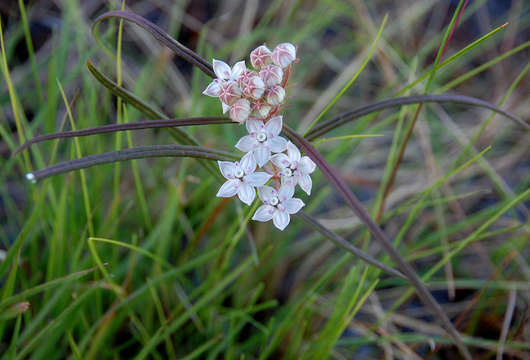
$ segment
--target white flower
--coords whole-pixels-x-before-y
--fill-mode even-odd
[[[263,121],[255,119],[248,119],[246,122],[246,127],[249,134],[241,138],[235,146],[238,149],[244,152],[251,153],[259,166],[262,167],[268,162],[271,156],[271,152],[277,153],[284,151],[287,145],[287,140],[279,136],[282,128],[282,116],[275,116],[269,120],[265,125]]]
[[[271,56],[273,63],[283,68],[285,68],[293,62],[296,58],[296,49],[294,45],[290,43],[282,43],[278,45],[273,51]]]
[[[263,186],[258,188],[258,195],[265,205],[260,206],[252,217],[253,220],[265,222],[272,219],[274,224],[279,230],[283,230],[290,223],[290,215],[297,213],[305,205],[302,200],[296,198],[292,198],[294,191],[293,187],[285,186],[281,186],[278,192],[270,186]]]
[[[218,79],[214,79],[207,87],[203,92],[203,94],[212,97],[218,97],[219,95],[219,89],[220,81],[222,81]]]
[[[271,175],[264,172],[254,172],[256,168],[256,162],[251,154],[245,154],[239,162],[218,161],[219,167],[222,174],[227,180],[220,188],[216,196],[219,197],[231,197],[237,194],[237,195],[241,201],[248,205],[252,203],[255,198],[256,192],[254,188],[262,186],[271,178]]]
[[[273,155],[271,158],[272,163],[280,169],[279,174],[281,178],[282,185],[294,187],[297,184],[310,196],[312,185],[312,181],[309,175],[314,172],[316,165],[309,157],[305,156],[301,157],[300,151],[290,140],[287,144],[287,155],[283,153]]]
[[[228,80],[237,81],[240,75],[246,68],[245,61],[240,61],[235,64],[232,68],[224,62],[219,60],[213,59],[213,68],[216,75],[218,79],[223,80]]]
[[[221,61],[213,59],[213,67],[217,78],[212,80],[212,81],[203,92],[203,94],[212,97],[222,97],[221,101],[224,113],[229,110],[229,102],[235,102],[240,96],[241,92],[237,85],[238,84],[233,85],[238,79],[240,75],[246,68],[245,62],[241,61],[235,64],[233,68]]]
[[[265,45],[261,45],[255,49],[250,53],[250,59],[253,67],[257,69],[258,69],[270,63],[271,61],[271,52]]]
[[[250,106],[250,102],[246,99],[239,99],[234,103],[230,109],[230,117],[233,121],[241,124],[247,120],[250,114],[251,109]]]

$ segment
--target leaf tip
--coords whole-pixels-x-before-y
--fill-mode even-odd
[[[34,174],[30,172],[25,175],[26,179],[32,184],[35,184],[36,183],[36,179]]]

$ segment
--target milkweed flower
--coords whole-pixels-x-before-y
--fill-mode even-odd
[[[254,68],[259,69],[264,66],[270,63],[271,61],[271,56],[272,52],[269,50],[267,46],[263,45],[261,45],[255,49],[250,53],[250,57],[251,63]]]
[[[296,47],[289,43],[281,43],[272,51],[265,45],[259,46],[250,53],[250,59],[253,69],[247,68],[244,61],[239,61],[232,67],[222,61],[213,59],[213,67],[216,77],[207,87],[202,94],[220,99],[224,113],[228,112],[232,121],[245,124],[248,134],[239,139],[235,147],[245,153],[239,162],[219,161],[218,165],[222,174],[226,180],[217,193],[217,197],[231,197],[236,195],[244,203],[250,206],[256,197],[256,188],[260,199],[263,203],[254,214],[252,219],[261,222],[272,220],[277,229],[284,230],[290,221],[290,215],[297,213],[305,205],[303,201],[293,197],[296,185],[309,195],[312,188],[312,182],[310,174],[314,172],[316,165],[308,156],[302,156],[296,145],[280,136],[284,118],[278,114],[280,105],[284,103],[286,94],[285,87],[290,72],[288,68],[296,59]],[[265,184],[272,180],[276,185],[276,189]],[[265,171],[255,171],[261,168]]]
[[[271,64],[264,67],[259,71],[259,76],[268,87],[280,84],[283,78],[283,70],[279,66]]]
[[[250,102],[248,100],[244,99],[239,99],[231,106],[230,111],[230,117],[234,122],[241,123],[245,122],[248,118],[250,114],[251,110]]]
[[[284,151],[287,145],[287,140],[279,135],[282,128],[282,116],[275,116],[266,123],[260,120],[254,119],[249,119],[246,121],[247,135],[241,138],[235,146],[238,149],[246,153],[251,153],[259,167],[263,167],[270,159],[272,153],[278,153]]]
[[[250,153],[242,157],[241,162],[218,161],[218,163],[221,173],[227,180],[220,188],[216,196],[219,197],[231,197],[237,194],[238,198],[247,205],[249,205],[254,201],[256,194],[255,187],[263,186],[271,177],[271,175],[264,172],[255,172],[256,168],[256,161]]]
[[[269,186],[263,186],[258,188],[258,195],[263,203],[255,212],[252,218],[254,220],[264,222],[273,220],[273,224],[280,230],[284,230],[290,221],[290,215],[297,213],[305,205],[301,199],[293,198],[294,192],[294,188],[287,186],[281,186],[278,191]]]
[[[278,45],[273,51],[271,55],[271,60],[272,58],[273,63],[281,67],[281,68],[285,68],[293,62],[296,58],[296,49],[294,45],[290,43],[282,43]]]
[[[265,95],[267,103],[273,106],[282,104],[285,97],[285,91],[283,87],[277,85],[272,87],[271,87],[266,90]]]
[[[246,69],[245,61],[240,61],[235,64],[232,68],[224,62],[219,60],[213,59],[212,66],[215,73],[218,79],[222,80],[226,80],[237,81],[242,72]]]
[[[309,157],[305,156],[302,157],[300,151],[293,143],[289,141],[286,146],[287,150],[287,154],[281,153],[272,155],[271,162],[278,167],[282,185],[286,186],[290,186],[294,188],[297,184],[301,187],[303,191],[310,195],[312,186],[312,182],[310,174],[314,172],[316,165]]]

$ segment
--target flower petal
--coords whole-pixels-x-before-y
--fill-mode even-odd
[[[256,168],[256,162],[252,154],[251,153],[247,153],[241,158],[240,165],[245,174],[250,174],[254,172]]]
[[[288,213],[284,211],[283,211],[278,210],[274,212],[273,217],[273,222],[274,224],[278,229],[283,231],[290,221],[290,217]]]
[[[262,167],[270,160],[271,154],[270,150],[269,150],[263,146],[259,146],[253,151],[254,157],[259,167]]]
[[[223,176],[227,179],[231,179],[235,178],[236,167],[234,163],[233,162],[225,161],[218,161],[218,164],[221,172]]]
[[[241,151],[246,152],[247,152],[251,151],[256,143],[256,141],[251,135],[247,135],[243,137],[236,143],[235,147]]]
[[[224,80],[230,80],[231,76],[231,70],[229,65],[224,62],[219,60],[213,59],[213,68],[217,78]]]
[[[257,209],[252,218],[252,220],[254,220],[264,222],[271,220],[276,210],[275,208],[269,205],[262,205]]]
[[[280,187],[278,194],[278,197],[279,199],[282,203],[291,198],[294,194],[294,186],[290,186],[287,184],[285,185]]]
[[[244,182],[252,186],[259,187],[264,185],[272,176],[273,175],[268,174],[265,172],[255,172],[257,173],[252,173],[245,176],[244,178]]]
[[[279,153],[271,156],[271,160],[273,164],[280,168],[285,168],[289,166],[290,164],[290,160],[288,156],[283,153]]]
[[[311,177],[307,174],[304,174],[299,177],[298,182],[299,185],[302,189],[305,192],[309,195],[310,195],[312,186],[312,181]]]
[[[299,150],[296,145],[295,145],[290,141],[289,141],[286,146],[287,148],[287,152],[291,163],[300,161],[301,155]]]
[[[250,186],[250,185],[243,182],[244,183],[241,183],[238,189],[237,194],[240,200],[246,204],[251,205],[255,198],[256,194],[254,187]]]
[[[299,169],[304,173],[307,174],[309,174],[313,173],[316,168],[316,165],[309,157],[305,156],[301,158],[300,163]]]
[[[271,151],[275,153],[279,153],[285,151],[286,149],[287,144],[287,140],[285,138],[278,136],[274,136],[276,137],[269,138],[266,142],[267,145]]]
[[[232,68],[231,75],[232,80],[238,81],[237,80],[243,71],[246,70],[245,60],[237,62]]]
[[[284,176],[282,176],[281,179],[281,185],[284,186],[289,186],[293,188],[293,194],[294,192],[294,188],[296,184],[296,178],[293,176],[288,176],[290,177]]]
[[[223,114],[230,110],[230,106],[221,101],[222,106],[222,110]]]
[[[255,119],[248,119],[246,123],[246,127],[249,134],[254,133],[256,133],[262,130],[263,126],[264,126],[262,121]]]
[[[212,97],[218,97],[219,93],[219,81],[218,79],[214,79],[207,87],[203,92],[203,94]]]
[[[258,188],[258,195],[261,200],[266,204],[268,204],[270,199],[274,197],[277,197],[278,195],[277,191],[273,188],[269,186],[263,186]]]
[[[238,192],[239,184],[241,184],[241,181],[237,179],[233,179],[226,181],[221,187],[216,195],[218,197],[230,197],[234,196]]]
[[[301,208],[305,206],[304,202],[301,200],[297,198],[293,198],[289,199],[285,202],[283,204],[285,207],[287,213],[290,214],[294,214],[298,212]]]
[[[281,116],[276,116],[271,118],[265,125],[266,130],[268,137],[271,137],[279,135],[281,131],[282,127],[282,116],[280,115]]]

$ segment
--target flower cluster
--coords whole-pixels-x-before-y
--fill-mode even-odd
[[[296,59],[296,47],[289,43],[281,43],[272,52],[264,44],[250,52],[250,60],[254,70],[247,68],[244,61],[239,61],[232,67],[221,61],[213,59],[213,67],[217,78],[210,83],[203,93],[208,96],[217,97],[221,102],[224,114],[228,111],[232,120],[238,123],[245,123],[248,133],[239,140],[235,147],[245,153],[239,162],[219,161],[219,167],[222,174],[227,180],[218,191],[217,197],[231,197],[237,195],[240,200],[248,205],[252,204],[257,194],[262,203],[253,216],[252,220],[263,221],[271,220],[278,229],[283,230],[290,223],[290,215],[295,214],[305,205],[302,200],[293,197],[297,185],[310,196],[312,184],[310,175],[316,168],[315,163],[306,156],[302,156],[296,145],[280,136],[283,119],[278,113],[286,95],[285,88],[292,64]]]

